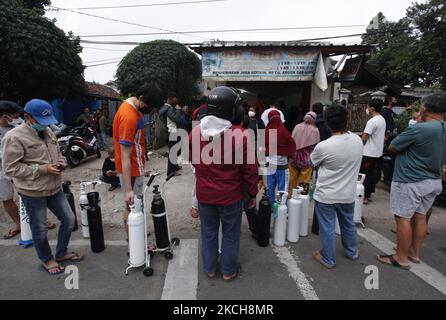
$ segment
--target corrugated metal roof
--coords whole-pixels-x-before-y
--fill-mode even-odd
[[[319,42],[297,41],[208,41],[198,45],[191,45],[190,48],[199,54],[207,50],[217,50],[221,48],[229,48],[233,49],[240,48],[308,48],[320,48],[326,53],[330,52],[337,53],[369,53],[373,48],[372,46],[362,45],[336,45],[329,42]]]

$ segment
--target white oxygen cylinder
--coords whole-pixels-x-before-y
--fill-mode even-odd
[[[336,235],[341,235],[341,231],[339,221],[337,216],[336,215],[336,220],[335,231]]]
[[[289,200],[288,211],[288,218],[287,239],[289,243],[295,243],[299,242],[300,228],[300,217],[302,209],[302,202],[300,198],[301,193],[303,189],[301,188],[297,188],[293,190],[293,197]]]
[[[310,197],[307,193],[307,195],[303,195],[301,194],[300,198],[302,202],[302,208],[300,218],[300,237],[307,237],[309,233],[309,226],[308,222],[309,218],[310,202]]]
[[[79,199],[81,218],[82,229],[82,233],[83,237],[87,239],[91,237],[90,236],[88,218],[87,212],[89,204],[87,196],[89,190],[86,190],[89,188],[89,184],[85,182],[84,182],[80,184],[80,195]]]
[[[363,204],[365,193],[364,181],[366,176],[365,174],[359,174],[356,191],[355,205],[354,212],[354,222],[357,223],[362,223],[363,211]]]
[[[30,246],[33,244],[31,228],[30,227],[30,218],[26,210],[26,208],[23,201],[21,196],[19,196],[19,209],[20,215],[21,239],[19,242],[20,246],[26,247]]]
[[[278,247],[284,247],[286,239],[287,223],[287,208],[288,192],[280,192],[278,199],[280,199],[280,205],[277,211],[277,217],[275,222],[274,231],[274,245]]]
[[[145,243],[145,222],[143,210],[143,201],[142,196],[135,196],[134,203],[131,207],[131,211],[128,217],[129,248],[129,265],[139,266],[145,264],[145,250],[147,250]]]

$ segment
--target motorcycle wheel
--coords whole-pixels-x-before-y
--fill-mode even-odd
[[[78,166],[79,166],[80,162],[80,158],[79,160],[74,153],[70,150],[69,150],[66,155],[66,157],[67,161],[70,166],[70,167],[74,168]]]

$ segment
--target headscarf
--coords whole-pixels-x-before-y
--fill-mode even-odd
[[[296,144],[296,151],[310,146],[313,146],[320,142],[320,134],[318,129],[315,125],[315,123],[317,116],[314,112],[308,112],[304,118],[304,122],[296,126],[292,134],[292,136]]]
[[[281,118],[280,114],[278,110],[271,110],[268,115],[269,121],[265,133],[266,136],[265,139],[267,155],[271,155],[269,153],[270,147],[277,145],[277,155],[284,156],[293,157],[296,150],[296,146],[294,141],[292,137],[288,131],[283,124]],[[277,141],[270,141],[270,131],[274,129],[277,133]]]

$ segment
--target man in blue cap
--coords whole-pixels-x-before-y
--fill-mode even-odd
[[[35,99],[27,103],[24,110],[25,122],[7,133],[2,143],[3,165],[3,170],[7,176],[11,177],[18,192],[22,199],[30,218],[30,224],[35,248],[45,270],[53,276],[64,272],[64,267],[59,263],[64,262],[74,262],[82,260],[82,256],[76,253],[69,253],[67,248],[74,225],[74,215],[61,188],[62,181],[61,173],[67,166],[65,158],[61,155],[56,137],[48,126],[58,123],[53,114],[52,106],[46,101]],[[54,259],[47,237],[47,209],[51,210],[61,223],[58,238],[56,257]]]

